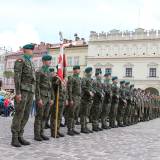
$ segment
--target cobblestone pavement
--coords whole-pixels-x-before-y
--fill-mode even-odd
[[[63,138],[55,139],[51,138],[50,141],[37,142],[33,140],[33,119],[31,118],[25,129],[25,137],[33,143],[29,146],[19,148],[15,148],[10,145],[11,135],[10,130],[11,118],[0,117],[0,160],[62,160],[160,160],[160,119],[157,119],[147,122],[140,123],[136,125],[124,128],[117,128],[87,135],[82,134],[78,136],[71,137],[67,136]],[[66,128],[62,131],[66,134]],[[49,130],[46,130],[47,134],[49,135]]]

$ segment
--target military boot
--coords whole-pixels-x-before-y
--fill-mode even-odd
[[[58,137],[65,137],[65,135],[58,131],[58,133],[56,133],[60,136]]]
[[[67,133],[69,136],[74,136],[75,135],[72,129],[71,131],[70,128]]]
[[[41,134],[41,138],[46,141],[50,139],[49,138],[43,134]]]
[[[54,138],[60,138],[59,134],[58,133],[55,137],[55,133],[51,133],[51,137]]]
[[[81,128],[81,133],[88,134],[91,132],[86,128]]]
[[[42,141],[43,140],[41,136],[39,135],[35,135],[34,138],[34,140],[38,141]]]
[[[80,133],[74,129],[73,128],[73,132],[75,135],[79,135]]]
[[[25,145],[30,145],[30,142],[26,141],[22,136],[20,137],[18,137],[18,139],[20,143],[20,144]]]
[[[12,140],[11,145],[15,147],[21,147],[21,145],[18,139],[18,136],[14,135],[12,135]]]

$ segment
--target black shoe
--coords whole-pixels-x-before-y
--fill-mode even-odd
[[[51,137],[54,138],[60,138],[60,137],[57,133],[56,137],[55,134],[51,134]]]
[[[12,140],[11,145],[15,147],[21,147],[21,145],[17,137],[12,137]]]
[[[70,136],[74,136],[75,135],[73,131],[71,130],[70,130],[66,133]]]
[[[61,123],[60,126],[61,127],[65,127],[66,125]]]
[[[73,132],[75,135],[79,135],[81,133],[77,132],[79,131],[73,130]]]
[[[19,137],[18,139],[20,143],[20,144],[25,145],[30,145],[30,142],[26,141],[23,137]]]
[[[97,128],[93,128],[93,131],[98,132],[100,130]]]
[[[108,129],[108,126],[103,125],[102,128],[104,129]]]
[[[90,133],[89,130],[85,129],[81,129],[81,133],[88,134]]]
[[[75,124],[77,125],[80,125],[80,122],[78,121],[77,120]]]
[[[87,130],[90,132],[88,133],[93,133],[93,130],[91,130],[87,128]]]
[[[49,140],[49,137],[46,136],[42,134],[41,137],[42,139],[46,141]]]
[[[103,129],[99,127],[98,128],[99,131],[103,131]]]
[[[49,129],[50,127],[49,123],[48,125],[47,123],[45,126],[45,129]]]
[[[58,133],[59,137],[65,137],[64,134],[63,134],[59,132]]]
[[[38,141],[42,141],[43,140],[40,136],[36,136],[35,135],[34,140]]]

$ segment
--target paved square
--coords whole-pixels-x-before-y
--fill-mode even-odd
[[[79,136],[70,137],[66,135],[64,138],[56,139],[51,138],[50,141],[37,142],[33,140],[33,125],[34,119],[31,117],[25,129],[25,138],[31,141],[33,143],[29,146],[25,146],[20,148],[15,148],[10,145],[11,136],[10,129],[11,122],[11,118],[0,117],[0,160],[62,160],[160,160],[160,119],[157,119],[147,122],[140,123],[136,125],[124,128],[118,128],[104,131],[87,135],[83,134]],[[47,134],[49,135],[49,130],[46,130]],[[63,132],[66,133],[66,129],[63,129]]]

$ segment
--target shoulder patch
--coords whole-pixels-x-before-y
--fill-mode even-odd
[[[24,59],[20,58],[15,61],[19,62],[23,62],[23,60]]]

